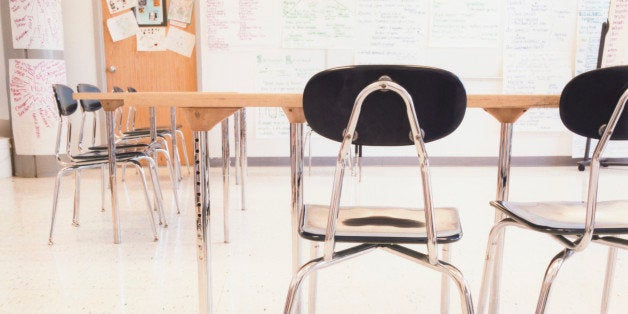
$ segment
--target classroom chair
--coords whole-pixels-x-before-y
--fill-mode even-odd
[[[444,249],[451,243],[461,239],[462,232],[457,209],[449,207],[437,207],[433,204],[430,179],[429,160],[424,144],[445,137],[454,131],[462,121],[466,108],[466,92],[460,80],[450,72],[435,68],[412,66],[361,65],[330,69],[314,75],[306,85],[303,95],[303,108],[307,122],[314,132],[341,144],[337,158],[330,205],[305,205],[300,213],[299,235],[305,239],[324,242],[323,256],[314,259],[303,265],[293,277],[285,303],[284,313],[291,313],[295,308],[295,300],[303,279],[310,273],[315,276],[316,271],[378,249],[383,250],[416,262],[441,273],[443,284],[450,278],[455,282],[459,291],[463,313],[473,313],[471,294],[461,272],[447,261],[439,258],[439,244]],[[414,145],[417,151],[422,191],[417,191],[417,203],[423,198],[423,208],[403,208],[391,203],[387,206],[364,206],[340,207],[340,201],[344,174],[351,145],[380,146]],[[427,254],[413,250],[402,244],[426,244]],[[348,249],[336,251],[335,242],[347,242],[356,244]],[[448,300],[447,289],[443,289],[442,300]],[[448,307],[443,301],[440,306]]]
[[[547,234],[549,239],[557,240],[564,247],[550,262],[545,273],[536,307],[536,313],[544,313],[552,284],[564,262],[576,252],[584,251],[591,242],[609,246],[609,260],[602,305],[602,312],[606,312],[614,258],[617,248],[628,249],[628,241],[625,237],[628,232],[628,200],[604,201],[597,201],[600,166],[600,160],[609,141],[620,140],[628,140],[628,114],[622,114],[628,100],[628,66],[619,66],[590,71],[573,78],[564,88],[560,97],[559,109],[562,122],[571,131],[581,136],[599,139],[591,158],[590,171],[586,201],[526,202],[496,201],[490,202],[491,206],[504,213],[506,217],[497,222],[490,231],[478,309],[478,313],[484,313],[486,306],[490,284],[500,272],[495,266],[494,257],[497,239],[506,227],[513,226]]]
[[[60,84],[54,84],[53,89],[59,116],[61,120],[58,128],[55,152],[57,160],[62,167],[57,173],[54,190],[51,224],[49,235],[49,245],[53,245],[53,236],[61,179],[67,173],[74,171],[75,175],[74,207],[73,216],[73,225],[78,226],[80,187],[80,173],[81,169],[100,168],[109,165],[109,155],[102,151],[76,152],[74,148],[78,145],[72,136],[72,125],[70,116],[78,110],[78,102],[72,98],[73,91],[70,87]],[[154,160],[149,156],[153,153],[150,149],[138,150],[121,149],[116,152],[116,162],[134,165],[140,174],[148,207],[150,222],[154,241],[158,240],[153,214],[152,203],[145,177],[140,161],[144,161],[148,163],[153,190],[156,200],[158,211],[163,216],[163,202],[157,178],[157,170]],[[63,132],[64,125],[66,130],[65,147],[65,152],[62,152]]]

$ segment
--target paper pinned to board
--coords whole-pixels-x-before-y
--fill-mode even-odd
[[[10,1],[9,9],[10,13],[13,47],[15,49],[34,49],[57,50],[64,50],[64,44],[62,14],[62,10],[60,0],[48,0],[46,1]]]
[[[609,30],[606,38],[602,63],[602,67],[606,67],[624,65],[628,64],[628,0],[615,0],[611,2],[611,6],[609,9]]]
[[[138,25],[134,14],[130,11],[122,14],[108,19],[107,22],[108,29],[112,38],[114,42],[122,40],[136,35],[138,31]]]
[[[164,45],[167,49],[175,52],[187,57],[191,57],[194,48],[196,37],[195,39],[195,35],[187,32],[175,27],[169,27],[167,35],[165,41]]]
[[[190,24],[193,11],[194,0],[171,0],[169,4],[168,13],[168,19],[185,23]]]
[[[59,117],[51,84],[66,84],[66,72],[65,61],[50,59],[9,59],[9,86],[13,133],[16,151],[17,155],[54,155]]]
[[[137,51],[165,51],[164,43],[166,36],[166,27],[139,27],[137,35]]]
[[[135,7],[138,5],[138,0],[108,0],[107,2],[107,6],[110,13],[111,14],[113,14],[128,9]]]

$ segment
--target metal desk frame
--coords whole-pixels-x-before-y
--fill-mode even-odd
[[[303,124],[305,120],[302,108],[302,94],[259,94],[196,92],[140,92],[136,93],[74,93],[74,99],[100,99],[106,114],[107,138],[110,164],[109,173],[112,202],[112,211],[114,230],[114,243],[120,243],[116,177],[114,132],[115,128],[114,109],[123,106],[179,107],[194,133],[194,189],[195,197],[199,292],[199,313],[211,313],[212,294],[211,285],[210,235],[209,160],[209,149],[208,132],[217,124],[240,109],[247,107],[282,107],[290,123],[291,199],[293,263],[293,272],[297,270],[301,264],[298,231],[298,213],[303,204]],[[498,120],[501,124],[497,185],[497,200],[508,200],[508,193],[513,123],[529,108],[558,108],[559,95],[468,95],[467,108],[482,108]],[[490,309],[496,309],[499,303],[499,280],[492,283]],[[497,243],[496,266],[502,263],[503,233]]]

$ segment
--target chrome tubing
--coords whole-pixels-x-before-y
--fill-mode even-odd
[[[615,247],[609,247],[604,285],[603,293],[602,294],[601,309],[600,313],[604,314],[608,313],[608,306],[610,299],[610,294],[612,290],[612,284],[614,273],[615,266],[616,262],[617,248]]]
[[[306,264],[297,271],[292,279],[284,306],[283,314],[288,314],[298,311],[298,306],[294,307],[297,302],[299,289],[304,278],[311,272],[345,261],[349,259],[363,255],[376,249],[379,245],[371,244],[362,244],[342,251],[336,252],[331,260],[325,260],[323,257],[312,260]]]
[[[300,214],[303,209],[303,123],[290,123],[290,150],[291,172],[291,209],[292,263],[292,274],[296,275],[301,266],[301,244],[299,236],[299,218]],[[297,295],[297,300],[294,300],[297,304],[296,308],[300,311],[300,302]],[[244,172],[244,167],[241,171]]]
[[[247,137],[246,114],[246,108],[242,108],[240,111],[240,165],[241,187],[241,204],[242,210],[246,210],[246,206],[247,170],[248,166],[247,153]],[[301,161],[303,158],[301,152]],[[235,135],[238,136],[238,134]]]
[[[158,236],[155,224],[153,209],[151,199],[146,180],[144,171],[142,167],[139,163],[135,162],[133,162],[134,167],[135,166],[141,177],[142,184],[144,189],[145,198],[147,203],[149,215],[151,226],[153,233],[153,239],[154,241],[158,241]]]
[[[207,161],[208,152],[207,148],[208,144],[207,131],[193,131],[194,149],[194,185],[195,205],[197,217],[196,222],[197,251],[199,302],[199,313],[212,313],[211,280],[211,271],[209,233],[210,221],[209,194],[207,193],[209,189],[209,183],[208,179],[209,165]]]
[[[548,299],[552,284],[565,260],[572,256],[575,250],[569,249],[565,249],[554,257],[548,266],[545,275],[543,279],[541,290],[537,304],[535,314],[541,314],[545,313],[545,309],[546,305]]]
[[[171,142],[173,149],[174,166],[176,168],[175,172],[177,176],[177,181],[182,181],[181,165],[179,153],[178,149],[176,131],[177,131],[176,118],[176,107],[170,107],[170,114],[171,136]]]
[[[449,304],[450,300],[449,295],[449,279],[446,274],[443,273],[441,276],[441,301],[440,310],[441,314],[445,314],[449,313]],[[449,244],[444,244],[441,246],[442,254],[442,260],[447,263],[450,263],[451,253],[449,248]]]
[[[120,223],[118,215],[118,208],[119,210],[118,201],[116,175],[116,158],[115,128],[115,115],[114,111],[106,111],[107,144],[108,148],[109,166],[109,179],[111,194],[111,202],[114,239],[114,243],[116,244],[120,243]]]
[[[229,195],[230,185],[229,187],[230,165],[229,128],[229,119],[226,119],[221,122],[222,134],[222,158],[223,194],[223,210],[224,220],[223,218],[224,243],[229,243],[229,208]]]
[[[241,154],[240,139],[241,135],[240,122],[240,115],[241,111],[239,110],[233,115],[234,123],[234,135],[235,161],[234,165],[235,171],[235,184],[240,185],[241,177],[240,179],[241,173],[240,162]]]
[[[380,247],[385,250],[412,261],[416,262],[434,270],[438,271],[454,280],[459,291],[461,306],[461,312],[465,314],[473,314],[474,312],[471,292],[460,270],[448,263],[443,261],[437,261],[437,263],[433,263],[430,259],[429,253],[426,255],[422,253],[414,251],[403,246],[394,244],[385,244]]]
[[[80,200],[80,170],[81,169],[77,168],[74,173],[75,177],[75,181],[74,202],[73,213],[72,226],[77,227],[79,227],[79,222]]]
[[[507,201],[509,193],[510,167],[511,159],[513,128],[513,123],[501,123],[498,163],[497,193],[496,200],[501,201]],[[505,241],[505,237],[503,233],[499,233],[495,242],[491,242],[495,249],[495,253],[492,257],[495,261],[486,261],[486,263],[492,263],[493,267],[492,274],[493,278],[491,282],[492,286],[490,290],[489,312],[495,314],[499,313],[499,294],[501,278],[501,274],[503,255],[503,249]],[[495,212],[495,222],[501,221],[504,217],[502,213],[496,209]]]

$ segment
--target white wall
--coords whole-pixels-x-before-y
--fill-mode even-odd
[[[88,83],[98,85],[98,71],[97,66],[98,62],[96,49],[97,45],[95,41],[97,37],[94,28],[94,1],[78,0],[62,0],[62,5],[65,49],[64,50],[64,57],[66,65],[68,85],[75,88],[78,83]]]
[[[7,84],[6,80],[7,70],[5,67],[5,58],[4,49],[0,49],[0,67],[3,71],[0,71],[0,137],[10,137],[9,120],[9,110],[7,90]],[[3,33],[1,29],[3,23],[2,19],[2,15],[0,13],[0,43],[4,43]]]

